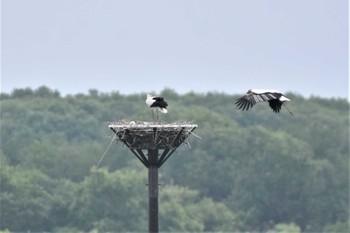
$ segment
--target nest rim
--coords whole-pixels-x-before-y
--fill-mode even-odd
[[[137,121],[139,122],[122,120],[121,121],[113,122],[109,124],[109,128],[117,135],[118,139],[122,141],[131,149],[150,149],[154,148],[161,149],[167,149],[176,148],[181,145],[198,125],[189,122],[177,121],[172,123],[160,122],[151,122]]]

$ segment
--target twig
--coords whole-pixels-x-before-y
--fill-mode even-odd
[[[97,169],[98,168],[103,159],[107,153],[109,149],[116,137],[116,135],[115,133],[109,145],[104,153],[100,159],[97,165]]]
[[[196,137],[200,139],[203,139],[201,137],[192,132],[189,133]]]

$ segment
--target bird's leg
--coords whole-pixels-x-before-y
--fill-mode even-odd
[[[155,118],[153,109],[151,107],[152,118],[154,121]]]
[[[284,102],[283,103],[284,107],[286,108],[291,115],[294,115],[292,111],[288,108]]]
[[[159,120],[158,111],[158,109],[156,109],[157,120]]]

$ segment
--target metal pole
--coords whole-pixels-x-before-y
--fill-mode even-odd
[[[156,149],[149,149],[148,152],[148,158],[149,164],[148,169],[148,173],[149,199],[149,232],[152,233],[158,233],[158,150]]]

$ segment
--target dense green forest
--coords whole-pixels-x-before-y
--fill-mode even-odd
[[[294,93],[285,93],[292,101],[288,103],[295,115],[291,116],[284,108],[280,114],[273,113],[266,103],[257,104],[251,111],[241,111],[233,104],[239,96],[220,93],[189,93],[181,95],[170,89],[164,89],[161,94],[169,102],[168,113],[161,115],[161,121],[168,122],[183,120],[199,124],[195,132],[199,137],[189,136],[190,148],[182,145],[160,169],[159,230],[166,232],[349,232],[349,102],[345,99],[328,99],[316,97],[305,98]],[[90,90],[88,94],[81,94],[61,96],[59,92],[43,86],[37,89],[17,89],[9,94],[1,94],[1,217],[0,231],[21,232],[143,232],[147,230],[148,212],[147,170],[126,147],[117,141],[111,146],[100,166],[95,166],[110,143],[113,135],[107,124],[120,119],[143,121],[152,121],[152,115],[145,103],[146,93],[123,95],[118,92],[100,93],[96,90]]]

